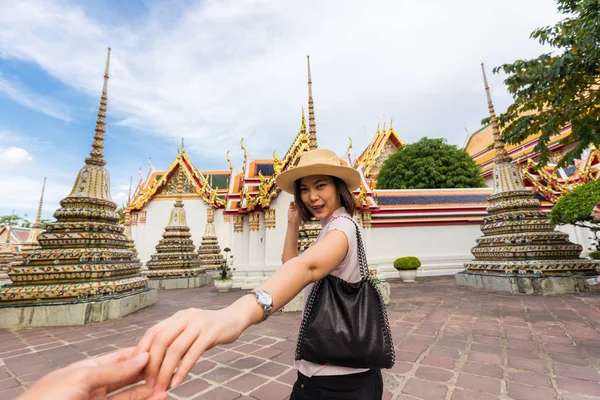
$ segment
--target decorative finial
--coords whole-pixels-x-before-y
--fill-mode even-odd
[[[308,80],[308,89],[309,121],[309,147],[311,150],[317,148],[316,125],[314,111],[314,105],[312,91],[312,83],[310,65],[310,56],[307,55]]]
[[[393,129],[393,119],[392,117],[390,121],[390,125],[389,128],[391,132]]]
[[[244,157],[244,164],[245,164],[247,157],[247,150],[243,143],[243,138],[244,140],[243,136],[240,141],[240,145],[243,151]]]
[[[489,110],[492,127],[494,142],[495,155],[494,160],[495,164],[510,162],[511,160],[507,153],[505,149],[505,144],[499,129],[498,123],[491,97],[490,91],[485,72],[484,63],[481,64],[482,69],[484,84],[485,89],[488,103],[488,108]]]
[[[230,170],[233,170],[233,165],[232,161],[229,156],[229,151],[230,153],[229,149],[226,153],[226,158],[229,163],[229,166]]]
[[[127,204],[128,206],[131,200],[131,196],[132,182],[132,176],[130,176],[129,188],[128,193],[128,197]]]
[[[103,158],[104,136],[106,119],[107,97],[107,88],[109,76],[110,54],[112,48],[108,48],[108,53],[106,63],[103,88],[101,98],[97,122],[95,130],[94,141],[92,145],[93,148],[90,153],[90,157],[85,160],[86,164],[91,165],[103,166],[107,163]]]
[[[149,157],[148,160],[148,164],[151,170],[154,169],[151,161],[151,157]]]
[[[176,203],[178,204],[182,204],[183,183],[183,173],[184,175],[183,166],[183,162],[181,157],[179,161],[179,166],[177,180],[177,184],[176,188],[177,194],[177,198]]]
[[[347,149],[347,154],[348,158],[350,158],[352,146],[352,140],[350,136],[349,139],[349,145]]]
[[[44,177],[44,180],[40,198],[37,214],[36,219],[32,227],[33,229],[40,228],[41,226],[41,217],[43,202],[44,193],[45,191],[46,177]]]
[[[380,121],[378,121],[377,129],[377,133],[378,135],[381,131],[380,126]]]
[[[138,171],[141,181],[143,181],[144,180],[141,166]]]
[[[383,124],[383,128],[382,132],[385,133],[386,131],[386,123],[385,120]]]
[[[300,129],[301,133],[306,133],[306,121],[305,116],[304,109],[302,106],[301,123],[301,127]]]
[[[181,141],[181,151],[184,152],[184,138],[182,138]]]

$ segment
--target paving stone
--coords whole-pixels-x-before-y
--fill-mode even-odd
[[[438,368],[425,366],[420,366],[415,373],[415,376],[419,378],[429,380],[429,381],[446,382],[450,380],[454,376],[453,372],[446,370]]]
[[[230,367],[242,370],[248,370],[256,367],[261,364],[265,362],[263,359],[255,357],[245,357],[236,360],[228,364]]]
[[[499,355],[495,354],[491,354],[478,352],[474,351],[470,351],[468,354],[467,359],[470,361],[484,363],[488,364],[501,365],[503,364],[503,357]]]
[[[456,386],[478,392],[482,392],[496,395],[500,394],[501,383],[500,379],[479,376],[465,373],[461,373],[458,377]]]
[[[585,367],[554,363],[554,370],[555,374],[560,376],[592,381],[600,382],[600,374],[597,370],[590,368]]]
[[[516,357],[509,357],[507,363],[508,367],[516,369],[531,371],[541,373],[547,373],[548,371],[547,367],[542,361]]]
[[[218,387],[204,393],[198,398],[204,400],[232,400],[240,398],[240,394],[227,388]]]
[[[263,358],[270,359],[279,355],[283,353],[285,351],[284,350],[271,347],[266,347],[268,348],[263,348],[259,350],[252,353],[252,355]]]
[[[224,386],[243,393],[247,393],[253,390],[253,389],[267,381],[266,379],[253,374],[245,374],[241,376],[233,379],[225,384]]]
[[[527,385],[537,386],[544,387],[551,387],[551,384],[549,376],[530,372],[522,372],[508,371],[508,380],[514,381],[520,383]]]
[[[462,371],[473,374],[478,375],[496,378],[502,378],[504,373],[503,368],[495,365],[483,364],[481,363],[466,361],[462,367]]]
[[[214,368],[217,364],[215,362],[208,360],[204,359],[200,359],[192,368],[190,372],[196,375],[200,375]]]
[[[507,388],[508,394],[512,399],[519,400],[525,400],[540,399],[549,400],[557,398],[557,394],[553,389],[545,387],[531,387],[523,385],[513,382],[507,382]]]
[[[204,379],[218,383],[224,382],[234,377],[242,374],[243,372],[236,369],[231,368],[227,367],[218,367],[200,376]]]
[[[210,384],[204,380],[199,378],[194,378],[169,391],[178,396],[181,396],[189,398],[193,397],[210,387]]]
[[[256,374],[263,375],[270,377],[274,377],[283,374],[289,367],[285,365],[273,362],[267,362],[263,364],[252,370],[252,373]]]
[[[556,377],[555,380],[557,385],[560,390],[567,390],[574,393],[590,395],[597,396],[600,394],[600,384],[593,382],[582,380],[570,378],[562,377]]]
[[[286,385],[276,382],[270,382],[253,391],[249,394],[253,397],[260,400],[280,400],[289,399],[292,389],[290,386]]]
[[[440,356],[432,355],[426,355],[420,364],[431,366],[443,368],[448,369],[453,369],[455,365],[455,360],[449,357]]]
[[[458,388],[452,393],[451,400],[496,400],[499,398],[496,396],[472,391]]]
[[[437,384],[415,378],[410,378],[409,380],[402,390],[403,393],[411,395],[421,399],[428,400],[444,400],[446,395],[447,389],[445,385],[441,384]]]

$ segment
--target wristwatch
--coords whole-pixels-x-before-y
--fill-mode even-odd
[[[273,301],[271,295],[264,291],[259,289],[255,289],[247,293],[256,295],[258,304],[263,308],[264,315],[260,322],[265,321],[269,317],[270,313],[273,308]]]

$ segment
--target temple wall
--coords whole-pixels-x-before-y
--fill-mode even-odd
[[[476,244],[476,239],[481,236],[480,224],[464,225],[374,227],[363,230],[370,268],[376,268],[380,277],[385,278],[397,277],[398,273],[393,267],[393,262],[396,258],[410,255],[418,257],[423,262],[417,276],[449,275],[461,271],[463,263],[473,258],[469,250]],[[259,230],[249,231],[249,215],[244,215],[244,232],[234,232],[234,218],[230,215],[228,224],[224,221],[223,210],[215,210],[215,228],[221,249],[230,247],[234,256],[234,287],[250,288],[254,287],[281,266],[281,259],[287,226],[287,215],[289,203],[293,197],[286,193],[282,193],[272,202],[271,207],[276,210],[276,228],[265,228],[264,215],[261,211]],[[132,232],[140,258],[144,262],[150,259],[169,219],[174,201],[154,199],[143,209],[147,212],[146,223],[132,226]],[[207,207],[202,200],[184,200],[187,220],[195,245],[200,246],[206,223]],[[586,256],[590,245],[588,230],[568,225],[557,228],[569,234],[571,241],[581,244],[585,249],[581,256]]]
[[[371,228],[371,236],[367,252],[370,268],[378,270],[378,276],[383,278],[398,277],[398,272],[393,268],[393,263],[396,258],[407,256],[417,256],[423,264],[418,271],[418,276],[448,275],[458,272],[463,269],[462,263],[473,258],[470,252],[471,247],[475,246],[477,238],[481,236],[480,226],[478,224],[468,225],[409,226]]]

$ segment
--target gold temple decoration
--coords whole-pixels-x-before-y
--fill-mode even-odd
[[[362,226],[366,229],[367,229],[371,228],[372,224],[371,212],[369,211],[363,211],[362,214]]]
[[[131,226],[132,226],[132,220],[130,204],[131,200],[132,176],[130,178],[127,203],[123,210],[124,220],[124,233],[128,241],[128,246],[135,254],[137,258],[138,255],[133,238]]]
[[[264,211],[265,227],[267,229],[276,228],[276,214],[275,209],[267,209]]]
[[[232,170],[233,170],[234,166],[233,168],[233,163],[229,156],[229,151],[230,153],[229,149],[226,153],[226,158],[229,164],[229,169]]]
[[[35,249],[40,247],[39,243],[37,238],[42,231],[41,228],[41,217],[43,205],[44,192],[45,192],[46,177],[45,176],[43,183],[40,199],[37,212],[36,219],[28,235],[26,242],[22,246],[22,251],[27,251]]]
[[[235,215],[233,215],[234,225],[234,232],[239,233],[244,231],[244,226],[243,215],[237,214]]]
[[[312,84],[310,64],[310,56],[307,55],[308,82],[308,95],[309,117],[309,147],[311,150],[317,148],[316,123],[315,121],[314,108],[314,104],[312,90]]]
[[[5,242],[0,253],[0,280],[8,280],[9,278],[8,272],[11,265],[15,260],[15,254],[13,251],[11,244],[11,230],[12,222],[14,214],[14,209],[5,230],[6,236]]]
[[[251,212],[253,213],[249,213],[249,230],[252,231],[258,231],[260,226],[260,214],[257,212]]]
[[[9,276],[14,284],[0,288],[0,304],[38,304],[42,302],[73,302],[143,291],[147,289],[147,279],[140,276],[141,264],[129,247],[123,226],[118,224],[117,204],[111,200],[109,175],[106,169],[103,154],[110,52],[109,48],[107,58],[103,87],[92,149],[77,177],[71,193],[61,201],[61,207],[54,214],[56,221],[47,225],[46,230],[37,237],[41,248],[24,253],[22,262],[11,266]]]
[[[242,177],[246,176],[245,175],[246,170],[247,158],[248,155],[247,150],[243,143],[243,136],[240,140],[240,147],[242,148],[244,157],[242,167]]]
[[[214,270],[221,267],[225,261],[225,259],[221,252],[216,233],[215,234],[214,217],[215,210],[211,205],[207,209],[207,221],[201,244],[197,250],[202,268],[208,270]]]
[[[351,154],[351,152],[352,146],[353,146],[351,137],[349,137],[349,145],[346,151],[347,156],[350,161]]]
[[[156,248],[156,252],[146,264],[148,269],[147,276],[151,279],[174,278],[192,276],[196,276],[204,271],[201,265],[201,261],[198,255],[195,251],[195,246],[191,238],[191,233],[186,220],[186,214],[182,200],[183,186],[183,176],[184,172],[182,158],[180,158],[177,180],[177,199],[171,212],[169,222]]]
[[[583,248],[569,241],[569,234],[555,230],[555,226],[550,222],[547,215],[540,207],[540,202],[531,191],[524,187],[520,169],[512,163],[506,152],[504,142],[500,133],[483,64],[482,72],[494,136],[494,146],[496,153],[493,173],[494,187],[493,193],[488,197],[489,205],[481,230],[484,235],[477,240],[477,245],[470,250],[476,259],[465,263],[466,271],[482,273],[533,274],[581,273],[596,271],[597,262],[578,258]]]

